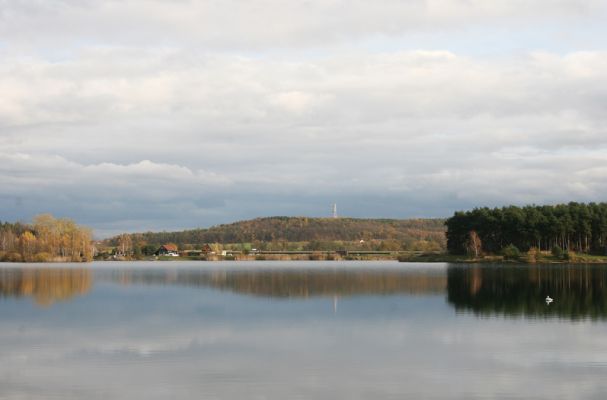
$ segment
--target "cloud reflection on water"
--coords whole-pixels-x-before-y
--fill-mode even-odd
[[[579,318],[607,318],[607,270],[604,266],[584,265],[481,266],[477,265],[458,265],[428,269],[407,266],[403,268],[381,268],[391,264],[380,264],[371,268],[353,268],[356,264],[334,264],[320,268],[309,268],[309,264],[260,265],[210,264],[203,263],[166,268],[135,268],[123,263],[117,268],[0,268],[0,294],[5,297],[32,296],[38,305],[48,306],[57,301],[71,301],[76,296],[86,295],[91,289],[94,281],[130,286],[163,285],[208,288],[250,296],[278,299],[285,298],[341,297],[401,295],[433,295],[446,294],[448,302],[458,311],[470,311],[478,315],[496,314],[509,316]],[[558,300],[549,306],[542,300],[548,295]]]
[[[188,265],[181,267],[120,270],[104,267],[92,271],[94,278],[89,293],[46,308],[32,307],[31,303],[13,298],[0,302],[0,398],[112,398],[116,399],[205,398],[235,399],[248,398],[316,398],[320,399],[351,398],[592,398],[606,395],[607,326],[592,320],[506,318],[457,313],[445,299],[453,289],[436,284],[442,281],[468,290],[480,287],[470,278],[483,273],[484,285],[491,287],[491,272],[475,267],[429,268],[389,265],[381,271],[356,268],[341,270],[265,268],[256,271],[228,268],[224,271],[194,270]],[[262,277],[282,288],[277,291],[270,286],[252,284]],[[332,295],[340,293],[338,313],[333,312]],[[553,279],[540,280],[550,286]]]

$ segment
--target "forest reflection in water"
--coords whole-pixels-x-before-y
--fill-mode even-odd
[[[89,292],[92,286],[93,279],[91,270],[84,268],[73,269],[71,268],[0,268],[0,294],[4,297],[32,297],[39,306],[49,306],[58,301],[62,301],[71,300],[74,296],[83,295]]]
[[[39,306],[48,306],[58,301],[69,301],[87,294],[96,282],[108,282],[121,285],[164,285],[209,288],[250,296],[280,299],[337,296],[341,297],[381,295],[446,295],[447,302],[458,311],[468,311],[480,316],[499,315],[535,317],[544,317],[607,319],[607,265],[446,265],[442,268],[420,264],[410,265],[404,264],[399,268],[341,268],[337,267],[317,268],[220,268],[124,268],[99,269],[93,268],[0,268],[0,294],[4,297],[32,297]],[[548,295],[556,300],[548,306],[543,300]]]
[[[490,316],[495,314],[510,316],[545,317],[553,316],[575,320],[583,318],[600,319],[607,319],[607,265],[566,265],[516,266],[453,266],[447,269],[448,301],[459,311],[470,311],[478,315]],[[547,295],[555,300],[548,305],[545,301]]]
[[[226,270],[203,271],[199,270],[171,271],[164,270],[148,271],[135,270],[127,271],[113,271],[112,280],[125,284],[162,284],[207,287],[234,292],[240,294],[273,298],[302,298],[324,296],[343,296],[413,294],[437,294],[444,293],[447,279],[443,269],[417,270],[410,271],[403,269],[394,270],[352,269],[295,269],[283,268],[278,269]]]

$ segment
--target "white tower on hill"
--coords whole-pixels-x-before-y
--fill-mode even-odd
[[[332,209],[332,217],[334,218],[338,218],[337,209],[337,205],[338,204],[334,203]]]

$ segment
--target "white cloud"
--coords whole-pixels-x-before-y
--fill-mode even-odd
[[[183,166],[153,162],[146,160],[126,165],[107,163],[84,165],[69,161],[59,156],[33,156],[21,153],[12,155],[0,153],[2,186],[23,188],[23,185],[13,185],[13,183],[23,183],[26,179],[32,178],[32,184],[61,185],[95,185],[104,180],[110,181],[114,185],[122,185],[137,188],[144,185],[223,185],[231,183],[228,179],[217,174],[201,170],[193,171]]]
[[[605,3],[600,0],[494,0],[490,2],[479,0],[384,0],[371,3],[363,0],[332,0],[282,1],[278,0],[182,1],[133,0],[115,1],[69,1],[61,0],[33,1],[23,0],[0,3],[0,36],[22,45],[31,46],[52,43],[60,43],[66,46],[95,42],[146,45],[185,43],[213,48],[250,48],[285,47],[297,45],[315,45],[353,40],[372,35],[394,35],[411,32],[450,29],[463,29],[472,24],[499,24],[505,21],[527,23],[529,19],[536,20],[589,18],[605,12]]]

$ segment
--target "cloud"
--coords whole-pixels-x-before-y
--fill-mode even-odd
[[[317,213],[338,198],[355,205],[349,215],[379,216],[381,209],[389,216],[449,215],[453,209],[483,204],[599,200],[607,182],[597,171],[607,167],[605,117],[601,107],[607,97],[607,54],[603,52],[579,52],[562,55],[535,51],[525,56],[491,61],[444,51],[423,51],[344,54],[301,62],[227,55],[208,56],[171,49],[129,51],[107,48],[90,48],[77,58],[64,62],[5,60],[0,64],[0,144],[2,148],[2,197],[13,214],[25,219],[56,202],[56,209],[90,220],[124,227],[138,220],[154,226],[198,226],[261,215]]]
[[[0,185],[3,189],[0,199],[4,209],[16,214],[20,212],[35,213],[45,210],[64,216],[76,218],[99,228],[97,234],[112,233],[127,229],[126,223],[141,225],[142,220],[154,221],[156,212],[162,213],[162,219],[181,218],[193,218],[205,214],[205,209],[210,210],[223,205],[223,201],[216,193],[231,185],[230,179],[212,172],[201,170],[193,170],[179,165],[156,163],[146,160],[131,164],[104,163],[83,165],[57,156],[33,156],[25,154],[0,154]],[[123,221],[118,226],[114,226],[115,220]],[[102,229],[106,225],[113,228]]]
[[[437,31],[447,29],[463,29],[472,24],[499,24],[504,22],[524,24],[532,21],[558,19],[563,20],[587,19],[605,12],[605,3],[600,0],[561,0],[557,2],[548,0],[496,0],[489,2],[478,0],[384,0],[372,3],[361,0],[314,0],[285,2],[280,0],[222,1],[160,1],[131,0],[113,1],[67,0],[30,1],[22,0],[0,3],[0,36],[14,44],[37,47],[57,43],[68,47],[91,43],[148,45],[184,43],[214,49],[307,46],[355,40],[374,35],[394,35],[422,31]]]
[[[543,53],[532,53],[521,59],[493,62],[465,57],[443,51],[419,51],[376,54],[341,55],[325,59],[295,63],[271,59],[257,59],[232,56],[193,56],[182,51],[126,51],[119,49],[91,49],[74,60],[63,62],[5,60],[0,66],[2,74],[0,87],[5,95],[0,104],[2,126],[11,127],[35,124],[76,123],[103,120],[107,124],[122,118],[155,120],[170,117],[181,116],[207,123],[200,130],[208,129],[209,123],[218,122],[224,127],[237,124],[283,123],[314,126],[330,123],[375,123],[389,119],[424,118],[522,117],[533,116],[538,119],[546,115],[574,119],[579,113],[601,119],[600,105],[607,93],[596,84],[604,80],[607,58],[604,52],[579,52],[561,56]]]
[[[447,216],[457,209],[487,204],[601,200],[607,181],[600,172],[605,168],[607,80],[607,53],[600,39],[606,33],[599,23],[607,12],[603,1],[529,1],[425,0],[368,2],[343,0],[294,2],[262,1],[86,1],[0,2],[0,182],[0,203],[6,220],[29,219],[35,214],[49,211],[91,224],[102,234],[141,229],[173,229],[202,226],[265,215],[328,215],[330,205],[337,200],[341,214],[356,216]]]

